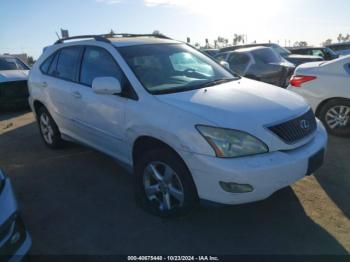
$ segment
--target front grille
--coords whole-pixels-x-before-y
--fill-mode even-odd
[[[270,126],[267,128],[279,137],[285,142],[289,144],[295,143],[312,134],[316,129],[317,125],[315,116],[311,108],[309,111],[302,115],[286,122],[281,123],[276,125]]]
[[[2,109],[8,110],[17,109],[27,107],[28,103],[28,98],[29,94],[26,80],[20,80],[22,81],[18,81],[6,82],[0,83],[0,111],[4,110]]]
[[[17,81],[13,81],[0,83],[0,96],[8,98],[20,98],[24,97],[27,98],[29,94],[28,92],[27,81],[25,80],[21,80]]]

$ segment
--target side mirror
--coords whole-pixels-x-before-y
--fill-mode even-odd
[[[119,94],[122,92],[122,88],[119,80],[113,77],[98,77],[94,79],[92,83],[92,89],[96,94],[100,94],[111,95]]]
[[[230,70],[230,68],[229,63],[228,63],[225,61],[220,61],[220,64],[225,68],[229,70]]]

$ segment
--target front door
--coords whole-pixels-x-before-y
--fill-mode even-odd
[[[116,157],[122,159],[125,145],[124,142],[125,105],[128,101],[127,98],[117,95],[108,95],[96,94],[92,89],[92,82],[97,77],[104,77],[108,76],[117,78],[123,86],[126,80],[124,75],[114,59],[108,51],[102,48],[93,46],[87,46],[82,57],[80,73],[79,84],[74,86],[72,90],[73,103],[75,108],[74,121],[77,128],[77,134],[80,140],[108,154]]]

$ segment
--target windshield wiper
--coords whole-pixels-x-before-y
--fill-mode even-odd
[[[200,87],[208,87],[217,85],[225,83],[239,79],[237,78],[231,78],[229,79],[219,79],[211,81],[205,83]]]

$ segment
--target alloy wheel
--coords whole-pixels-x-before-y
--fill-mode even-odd
[[[48,113],[43,112],[40,117],[40,128],[44,139],[48,144],[52,144],[53,142],[54,131],[53,130],[51,126],[49,116],[46,114]]]
[[[145,167],[143,174],[143,181],[145,193],[148,199],[156,205],[160,211],[169,211],[177,207],[182,207],[184,203],[184,190],[183,186],[179,177],[173,169],[168,165],[162,162],[151,162]]]
[[[331,108],[327,111],[325,119],[327,124],[331,130],[332,129],[341,128],[346,126],[349,125],[350,121],[349,122],[350,114],[350,106],[341,105],[339,106],[335,106]]]

